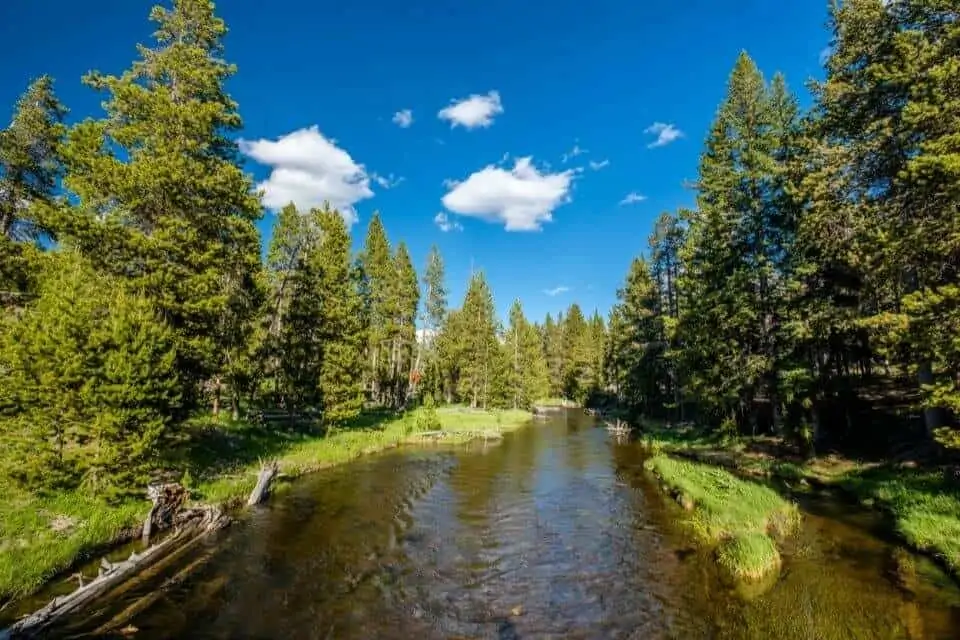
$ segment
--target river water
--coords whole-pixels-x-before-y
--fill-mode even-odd
[[[930,564],[875,536],[873,517],[827,501],[805,503],[803,530],[785,546],[783,571],[775,584],[752,590],[723,583],[708,552],[696,550],[678,521],[684,514],[661,495],[642,469],[643,455],[637,444],[619,444],[583,412],[567,411],[506,436],[501,443],[455,449],[388,453],[310,476],[182,558],[163,573],[73,621],[57,634],[114,633],[137,638],[315,638],[319,639],[556,638],[879,640],[960,639],[960,593]]]

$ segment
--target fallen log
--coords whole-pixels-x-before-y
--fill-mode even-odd
[[[261,503],[265,500],[269,493],[270,485],[277,476],[279,471],[278,465],[276,461],[272,461],[263,465],[259,473],[257,483],[250,495],[247,502],[247,506],[253,506]]]
[[[199,508],[182,511],[174,516],[175,531],[162,541],[140,553],[133,552],[128,559],[117,563],[112,563],[104,559],[101,563],[100,574],[94,579],[66,595],[57,597],[36,612],[19,620],[7,629],[0,632],[0,640],[9,640],[35,637],[43,633],[55,623],[153,565],[193,540],[227,525],[231,519],[217,508]]]

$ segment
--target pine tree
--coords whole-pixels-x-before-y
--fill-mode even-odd
[[[44,210],[53,203],[54,193],[61,170],[61,147],[64,130],[62,123],[66,110],[54,96],[52,79],[44,75],[32,83],[18,101],[11,123],[6,129],[0,130],[0,306],[21,305],[26,301],[22,298],[31,290],[34,276],[30,263],[32,245],[42,237],[51,233],[49,214]]]
[[[323,211],[314,209],[297,221],[290,217],[291,224],[297,224],[304,234],[301,239],[293,241],[299,248],[294,257],[292,267],[285,277],[286,286],[289,290],[289,297],[284,306],[282,321],[277,330],[273,348],[278,360],[277,384],[281,406],[285,406],[292,419],[298,412],[323,407],[321,376],[323,365],[323,349],[327,328],[321,325],[325,306],[322,242]],[[289,216],[297,216],[296,209],[287,209]]]
[[[395,287],[397,281],[395,265],[391,257],[391,249],[379,213],[374,213],[368,226],[362,257],[364,272],[368,283],[370,316],[367,352],[367,383],[375,402],[386,403],[388,399],[385,393],[390,374],[390,339],[395,334],[394,324],[397,314],[393,306],[396,302]]]
[[[659,300],[660,293],[651,275],[650,265],[644,259],[638,258],[633,260],[623,288],[618,291],[618,300],[611,318],[611,340],[615,356],[614,375],[619,387],[619,396],[631,415],[659,416],[666,400],[662,387],[667,373],[664,358],[665,345],[663,341],[663,318],[660,313]]]
[[[548,313],[545,319],[542,338],[544,351],[548,369],[550,384],[550,396],[555,397],[560,397],[564,395],[564,381],[563,377],[564,367],[563,333],[564,329],[563,315],[559,314],[557,320],[553,320],[552,316]]]
[[[157,25],[155,47],[140,47],[141,58],[119,77],[93,72],[84,78],[86,84],[107,94],[104,119],[83,121],[70,130],[65,148],[66,167],[65,186],[77,197],[78,205],[65,211],[61,223],[64,235],[105,273],[115,275],[152,299],[178,336],[178,368],[183,376],[188,407],[198,401],[199,384],[224,370],[223,354],[230,350],[232,337],[219,329],[230,310],[254,307],[246,302],[259,261],[259,238],[254,224],[261,214],[261,206],[250,177],[241,169],[237,145],[228,135],[242,126],[235,102],[225,93],[224,84],[236,69],[222,59],[222,39],[227,30],[210,0],[175,0],[171,10],[156,6],[149,15]]]
[[[524,315],[521,303],[519,299],[512,305],[509,316],[509,324],[504,334],[504,358],[507,365],[502,377],[510,406],[514,408],[527,408],[539,399],[545,398],[549,393],[549,381],[546,363],[542,349],[540,338],[535,327],[529,323]]]
[[[111,278],[99,275],[80,257],[68,251],[45,257],[38,298],[0,335],[3,367],[0,374],[0,428],[5,474],[32,489],[74,487],[82,483],[94,493],[111,497],[141,490],[153,469],[158,468],[174,410],[178,406],[180,384],[175,366],[175,335],[159,318],[149,300],[129,293]]]
[[[781,354],[778,317],[785,297],[785,256],[789,255],[792,233],[782,177],[786,170],[785,148],[792,134],[797,110],[781,77],[768,86],[751,59],[743,52],[731,73],[727,95],[709,136],[701,162],[697,211],[688,218],[689,230],[684,248],[685,272],[679,285],[689,294],[678,322],[679,338],[684,341],[684,367],[691,377],[691,387],[716,415],[738,424],[745,416],[755,421],[754,403],[762,400],[771,407],[775,425],[780,407],[778,371]]]
[[[429,252],[422,282],[423,288],[421,325],[423,334],[418,342],[418,356],[415,368],[424,382],[424,391],[438,399],[441,392],[442,382],[439,355],[436,345],[436,338],[445,321],[447,312],[447,295],[442,257],[437,246],[433,245]]]
[[[394,406],[401,406],[409,397],[411,375],[414,369],[414,354],[416,347],[416,318],[420,297],[418,278],[405,243],[399,242],[394,259],[395,279],[392,291],[395,301],[392,307],[396,314],[392,327],[393,333],[391,340],[392,380],[391,385],[394,390]]]
[[[326,425],[340,425],[359,415],[363,400],[362,388],[363,338],[361,315],[362,302],[352,276],[350,235],[342,216],[335,210],[326,208],[315,212],[322,234],[322,240],[310,259],[316,263],[317,284],[321,301],[315,321],[318,327],[322,353],[319,377],[320,396],[322,400],[323,419]]]
[[[589,368],[591,363],[590,346],[590,332],[585,318],[578,304],[574,303],[568,309],[563,322],[561,345],[563,357],[562,373],[563,395],[580,403],[584,403],[590,388],[590,372]]]
[[[496,333],[496,322],[493,295],[482,272],[476,272],[471,279],[458,318],[461,347],[459,351],[459,371],[458,392],[461,398],[468,399],[472,407],[487,406],[491,393],[491,383],[495,371],[500,348]]]

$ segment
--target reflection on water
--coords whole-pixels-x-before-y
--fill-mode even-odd
[[[582,413],[571,411],[508,436],[502,443],[460,450],[388,454],[312,476],[152,581],[72,622],[64,634],[122,629],[138,638],[521,638],[912,639],[960,638],[960,602],[955,589],[926,564],[867,533],[868,528],[841,513],[830,513],[831,503],[810,504],[801,533],[787,544],[783,574],[773,587],[757,596],[722,583],[708,553],[693,549],[686,534],[674,523],[679,508],[661,497],[643,474],[641,452],[632,444],[617,444]]]

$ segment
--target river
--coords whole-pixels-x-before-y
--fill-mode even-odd
[[[875,517],[827,500],[804,502],[804,526],[784,549],[784,566],[777,583],[758,594],[722,582],[708,553],[693,548],[688,534],[677,524],[680,508],[664,499],[642,469],[643,455],[637,444],[620,444],[581,411],[565,411],[506,436],[503,442],[456,449],[397,451],[312,475],[181,558],[173,568],[74,620],[58,634],[73,635],[111,627],[129,637],[148,638],[416,638],[554,638],[886,640],[943,640],[960,638],[960,594],[955,586],[927,562],[878,537]]]

